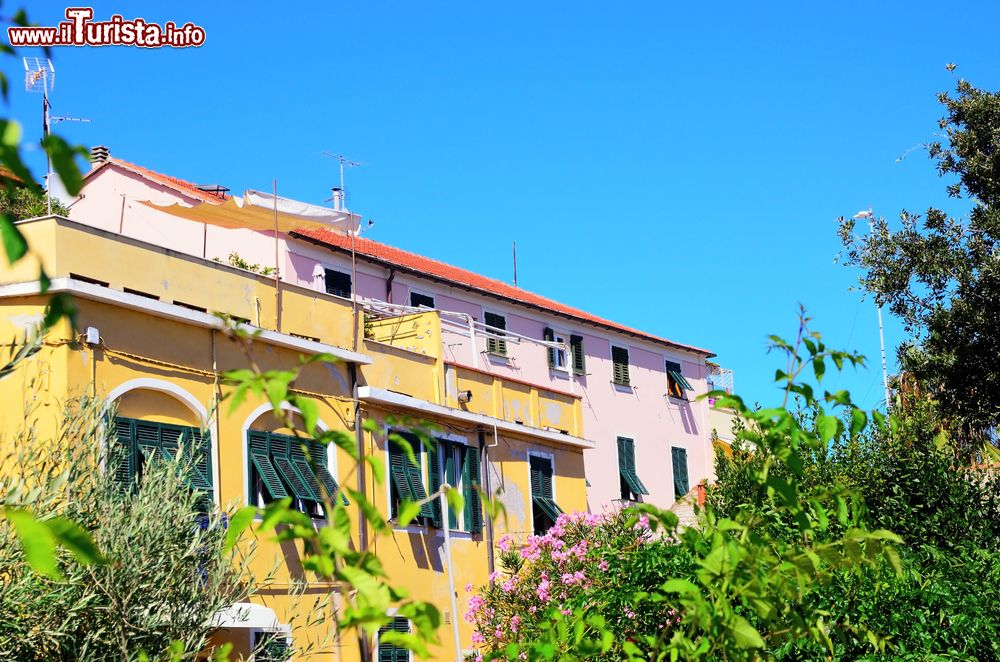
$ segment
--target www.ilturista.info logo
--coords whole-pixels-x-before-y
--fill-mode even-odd
[[[147,48],[173,47],[177,48],[201,46],[205,40],[205,29],[190,22],[179,27],[171,21],[161,25],[138,18],[127,20],[118,14],[112,15],[109,21],[93,21],[93,7],[70,7],[65,10],[66,20],[53,27],[29,26],[8,27],[8,35],[11,46],[135,46]]]

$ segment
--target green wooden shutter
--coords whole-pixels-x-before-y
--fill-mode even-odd
[[[570,335],[570,347],[572,358],[572,369],[575,374],[585,375],[585,357],[582,336],[576,335]]]
[[[491,327],[488,331],[500,335],[506,328],[506,321],[504,316],[489,312],[484,313],[484,322],[487,327]],[[487,352],[506,356],[507,352],[507,345],[506,340],[493,337],[487,337]]]
[[[629,351],[625,348],[612,346],[613,377],[613,381],[617,384],[626,386],[630,384],[629,367]]]
[[[406,649],[384,641],[382,635],[392,632],[403,634],[408,634],[410,631],[409,620],[403,617],[395,617],[386,625],[379,629],[378,662],[409,662],[410,658],[409,651]]]
[[[550,368],[556,368],[556,349],[552,347],[547,347],[547,354],[548,364]],[[554,342],[554,330],[550,328],[545,328],[543,331],[543,340],[547,342]]]
[[[396,494],[391,504],[390,516],[394,517],[398,511],[399,506],[398,501],[403,500],[408,500],[412,501],[413,497],[410,493],[409,484],[406,478],[406,457],[402,447],[390,439],[389,444],[389,466],[390,478]]]
[[[270,435],[271,458],[283,483],[287,486],[293,496],[299,499],[315,500],[316,498],[296,467],[295,467],[289,454],[289,448],[288,439],[274,435]]]
[[[686,449],[674,447],[671,449],[672,457],[672,463],[674,482],[675,498],[679,499],[686,495],[690,490],[688,471],[687,454]]]
[[[480,462],[480,450],[476,447],[467,447],[464,454],[463,479],[465,495],[466,527],[471,533],[476,534],[482,531],[483,524],[479,489],[481,481]]]
[[[314,467],[318,479],[322,483],[328,494],[332,500],[340,492],[339,485],[332,475],[329,471],[328,466],[327,446],[317,441],[309,441],[310,454],[313,459]],[[343,505],[349,505],[349,501],[343,493],[339,494]]]
[[[444,443],[440,439],[434,447],[427,446],[426,455],[428,467],[428,491],[432,494],[436,492],[440,487],[442,482],[439,456],[445,449]],[[441,507],[440,498],[434,498],[430,505],[430,515],[432,519],[432,525],[436,528],[443,528],[443,519]]]
[[[136,470],[136,456],[134,422],[132,419],[117,417],[113,420],[114,430],[114,436],[109,440],[107,458],[107,469],[113,477],[114,482],[118,483],[124,487],[130,487],[134,485]]]
[[[638,477],[635,462],[634,440],[630,438],[618,437],[618,452],[620,476],[622,483],[622,498],[629,499],[650,493]]]
[[[207,492],[211,495],[213,491],[213,481],[211,442],[211,436],[191,427],[184,441],[186,449],[191,455],[191,484],[196,489]]]
[[[294,467],[297,469],[304,482],[313,496],[312,500],[317,502],[322,501],[322,493],[319,482],[312,465],[303,448],[304,444],[308,445],[308,440],[299,439],[294,437],[289,437],[290,453],[290,458]],[[316,457],[311,459],[315,461]]]
[[[327,293],[346,298],[351,298],[351,274],[328,269],[324,269],[325,283],[325,288]]]
[[[248,430],[248,442],[250,459],[266,490],[273,500],[284,498],[288,495],[270,458],[270,446],[267,432]],[[251,493],[249,502],[254,503],[255,495]]]

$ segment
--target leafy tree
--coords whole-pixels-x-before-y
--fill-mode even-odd
[[[25,557],[38,554],[37,540],[29,536],[23,550],[13,530],[17,524],[0,523],[0,658],[23,660],[136,660],[144,653],[158,659],[171,650],[188,658],[203,649],[213,631],[211,620],[219,609],[244,600],[253,589],[252,578],[240,559],[225,550],[225,530],[220,512],[204,515],[198,513],[199,496],[187,487],[184,464],[162,461],[150,463],[137,490],[127,492],[105,472],[95,471],[106,432],[101,404],[86,398],[68,403],[56,434],[40,434],[36,426],[40,413],[27,411],[25,419],[32,422],[20,436],[6,440],[5,447],[12,450],[3,465],[13,468],[0,478],[5,508],[16,513],[29,508],[39,516],[39,524],[77,522],[71,536],[85,536],[88,530],[103,555],[98,564],[82,565],[65,550],[42,562],[43,574],[34,571]]]
[[[12,181],[10,186],[0,188],[0,214],[5,215],[15,220],[20,220],[43,216],[49,213],[45,194],[40,190],[27,186],[19,186],[16,181]],[[66,215],[68,211],[67,207],[54,197],[51,201],[53,214]],[[0,169],[0,177],[4,174]]]
[[[717,405],[734,411],[746,424],[738,430],[740,439],[753,446],[753,460],[738,483],[756,507],[736,506],[725,510],[712,501],[700,512],[697,526],[680,530],[677,515],[645,504],[637,505],[626,517],[647,519],[653,537],[647,544],[661,548],[654,556],[688,562],[660,564],[631,597],[636,615],[631,624],[615,623],[611,601],[620,597],[617,591],[597,592],[576,600],[573,593],[542,610],[519,614],[526,636],[515,637],[508,622],[482,632],[484,658],[523,659],[604,659],[608,656],[634,660],[764,660],[783,646],[805,646],[829,656],[837,651],[837,640],[844,636],[863,642],[867,652],[879,653],[887,642],[865,624],[827,609],[818,596],[842,574],[887,566],[894,573],[903,569],[893,545],[901,540],[887,530],[869,528],[860,496],[848,486],[835,482],[818,483],[805,491],[807,456],[821,452],[835,437],[857,441],[868,427],[883,429],[889,424],[880,412],[867,413],[855,407],[846,391],[819,391],[828,362],[841,369],[845,363],[862,364],[864,357],[828,349],[803,318],[794,344],[772,336],[773,348],[787,356],[787,364],[775,374],[786,395],[779,407],[759,410],[747,407],[740,398],[716,391]],[[607,556],[622,565],[608,573],[622,577],[632,570],[631,557],[612,547]],[[495,585],[483,588],[480,595],[495,612],[506,609]],[[530,539],[526,549],[566,548],[544,540]],[[813,412],[807,419],[792,410],[798,405]],[[537,567],[526,564],[529,579],[536,580]],[[623,581],[623,592],[636,584]]]
[[[847,264],[862,268],[861,286],[902,320],[912,339],[899,348],[900,365],[937,401],[959,453],[969,458],[985,450],[996,459],[994,429],[1000,420],[1000,264],[1000,124],[1000,94],[979,89],[960,79],[954,95],[938,95],[946,113],[939,123],[946,139],[925,146],[941,175],[958,178],[946,186],[948,196],[967,198],[972,206],[970,213],[956,218],[933,206],[921,215],[902,210],[899,229],[892,229],[883,217],[874,219],[873,233],[863,236],[856,235],[854,219],[840,219],[840,232]]]
[[[863,630],[841,629],[834,638],[834,658],[847,660],[880,657],[892,659],[1000,659],[1000,644],[993,635],[1000,627],[1000,477],[994,472],[957,467],[954,455],[940,439],[933,404],[918,396],[905,394],[895,411],[896,424],[892,435],[878,426],[857,437],[834,436],[830,444],[803,455],[803,471],[795,480],[804,497],[828,490],[830,485],[844,485],[860,498],[866,528],[890,528],[903,539],[898,548],[903,572],[898,574],[891,564],[880,562],[859,569],[834,573],[830,580],[809,595],[812,608],[826,612],[831,622],[849,622],[877,634],[886,651],[877,655]],[[772,512],[762,491],[754,488],[753,476],[761,470],[764,459],[751,448],[736,443],[731,456],[716,454],[717,483],[709,490],[709,501],[721,515],[732,516],[741,511]],[[779,660],[826,659],[830,651],[807,641],[787,641],[767,651]],[[795,525],[786,517],[762,517],[762,534],[787,539],[797,534]],[[771,471],[786,477],[787,469],[776,465]],[[802,413],[803,420],[816,419],[810,411]]]

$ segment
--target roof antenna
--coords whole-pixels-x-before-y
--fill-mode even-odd
[[[321,153],[328,157],[336,159],[339,161],[340,186],[332,188],[332,197],[333,209],[340,211],[348,211],[346,207],[345,178],[345,167],[359,167],[364,165],[363,163],[347,159],[343,154],[336,155],[325,151]]]
[[[62,121],[89,122],[91,119],[62,116],[50,117],[51,104],[49,100],[49,92],[54,89],[55,79],[55,70],[50,60],[36,57],[24,57],[23,62],[25,69],[25,89],[29,92],[41,92],[43,99],[43,142],[50,134],[51,125]],[[51,158],[46,150],[46,157],[47,161],[45,179],[47,214],[51,215],[52,211],[50,185],[52,170]]]
[[[55,78],[55,72],[51,60],[34,57],[24,57],[23,61],[25,69],[25,87],[28,92],[42,92],[43,100],[43,148],[45,139],[50,135],[50,103],[48,97],[50,90],[54,88]],[[45,181],[47,208],[47,214],[51,215],[51,199],[49,182],[52,170],[51,159],[46,151],[47,164],[46,168]]]
[[[513,266],[513,284],[516,288],[517,284],[517,263],[516,244],[516,240],[512,242]]]

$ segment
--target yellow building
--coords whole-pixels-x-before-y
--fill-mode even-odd
[[[0,385],[0,425],[6,433],[20,428],[26,380],[40,375],[49,407],[92,390],[116,405],[118,419],[108,447],[125,451],[124,460],[108,466],[128,476],[140,471],[145,452],[190,438],[202,452],[197,478],[223,509],[264,502],[288,494],[321,525],[323,513],[306,495],[319,482],[345,484],[363,491],[390,518],[399,498],[432,493],[441,475],[472,497],[476,483],[504,503],[508,520],[486,521],[473,503],[449,521],[450,549],[445,549],[442,517],[432,511],[388,537],[375,538],[358,512],[354,544],[377,552],[393,583],[440,608],[445,623],[434,659],[456,659],[451,629],[457,624],[461,650],[471,649],[471,628],[463,619],[466,583],[484,584],[493,568],[493,540],[506,533],[522,538],[544,527],[554,504],[566,512],[587,509],[583,452],[594,445],[583,437],[580,396],[446,361],[439,311],[366,310],[354,301],[175,250],[58,216],[23,221],[19,226],[52,280],[51,291],[71,293],[79,309],[77,330],[64,321],[50,331],[45,348]],[[225,336],[223,321],[213,313],[224,313],[258,331],[253,356],[264,369],[291,369],[303,355],[326,353],[338,358],[337,364],[311,364],[294,387],[318,402],[321,426],[354,434],[360,453],[381,456],[390,467],[394,452],[386,442],[390,419],[405,417],[436,424],[440,441],[437,455],[421,452],[418,488],[391,473],[381,485],[342,451],[326,449],[326,472],[303,468],[266,402],[249,398],[233,413],[216,405],[228,392],[220,373],[246,366],[246,356]],[[296,659],[358,660],[356,641],[335,639],[333,622],[308,622],[315,601],[329,599],[330,611],[337,605],[333,587],[310,579],[300,566],[301,548],[261,541],[252,568],[261,576],[279,566],[278,576],[246,605],[220,614],[216,641],[233,641],[238,654],[246,655],[263,635],[287,641]],[[39,321],[47,299],[37,284],[38,263],[31,257],[0,271],[0,303],[4,312],[0,332],[9,339]],[[292,583],[309,580],[303,595],[289,594]],[[363,419],[378,423],[374,435],[361,430]],[[448,583],[448,558],[454,571],[454,588]]]

